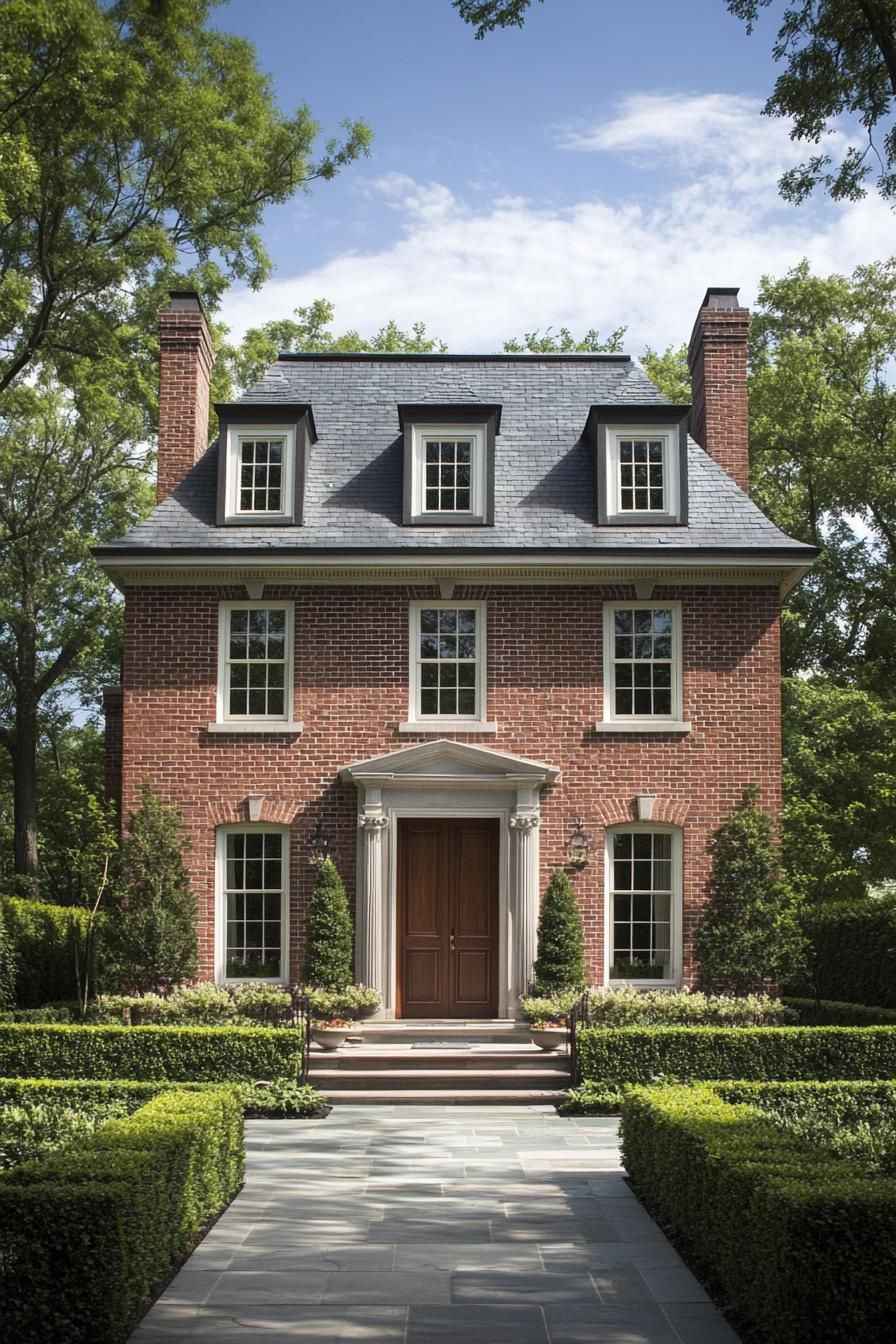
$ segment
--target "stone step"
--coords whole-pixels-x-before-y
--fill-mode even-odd
[[[415,1019],[380,1023],[358,1022],[357,1032],[367,1044],[410,1044],[435,1040],[468,1040],[481,1044],[524,1043],[529,1041],[529,1031],[525,1024],[510,1020],[484,1021],[435,1021]]]
[[[369,1069],[365,1071],[329,1069],[315,1069],[308,1075],[312,1084],[329,1096],[362,1089],[373,1092],[404,1093],[422,1089],[443,1091],[449,1088],[466,1092],[476,1089],[488,1091],[506,1091],[552,1088],[566,1089],[570,1084],[570,1074],[563,1070],[522,1069],[498,1073],[492,1070],[466,1070],[462,1073],[452,1068],[440,1069],[429,1068],[403,1071]]]
[[[569,1057],[566,1052],[543,1052],[534,1047],[522,1047],[511,1051],[473,1050],[387,1049],[346,1046],[334,1051],[312,1051],[310,1058],[311,1071],[317,1074],[322,1070],[359,1071],[378,1070],[403,1071],[435,1068],[467,1072],[472,1071],[512,1072],[519,1069],[536,1070],[568,1070]]]
[[[537,1105],[554,1106],[565,1098],[565,1090],[454,1089],[448,1092],[436,1089],[416,1088],[412,1090],[379,1090],[335,1091],[330,1098],[333,1105],[423,1105],[427,1104],[450,1105]]]

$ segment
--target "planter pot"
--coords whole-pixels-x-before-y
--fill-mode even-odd
[[[362,1020],[372,1017],[380,1011],[381,1004],[359,1006],[354,1011],[354,1016],[356,1020]]]
[[[342,1046],[351,1028],[311,1028],[311,1039],[325,1050],[334,1050]]]
[[[566,1043],[568,1036],[566,1027],[556,1027],[558,1028],[531,1029],[531,1041],[544,1051],[551,1051]]]

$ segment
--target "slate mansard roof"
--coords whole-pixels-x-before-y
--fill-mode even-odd
[[[303,526],[216,526],[218,445],[214,443],[181,484],[147,518],[124,537],[95,551],[101,561],[129,554],[249,554],[462,552],[488,554],[541,551],[669,554],[698,551],[772,553],[798,562],[810,560],[815,551],[782,533],[694,441],[688,443],[688,525],[597,526],[594,453],[582,435],[591,405],[658,406],[670,404],[628,356],[282,355],[241,400],[251,421],[251,407],[310,403],[318,438],[311,450]],[[402,520],[403,449],[398,418],[399,404],[501,404],[500,432],[495,440],[495,508],[492,526],[406,526]]]

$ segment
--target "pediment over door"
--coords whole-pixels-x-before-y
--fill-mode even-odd
[[[340,778],[366,787],[395,785],[404,781],[415,786],[431,786],[472,785],[536,790],[555,781],[561,771],[555,766],[487,748],[444,739],[404,748],[343,767],[339,772]]]

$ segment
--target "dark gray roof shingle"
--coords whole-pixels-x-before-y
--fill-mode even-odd
[[[294,358],[279,359],[242,399],[246,404],[311,403],[319,439],[311,451],[304,526],[216,527],[217,445],[213,445],[177,489],[125,537],[99,549],[102,556],[130,550],[356,550],[559,550],[772,549],[811,554],[811,550],[783,534],[697,444],[688,442],[689,522],[687,526],[600,527],[596,526],[594,462],[582,434],[591,404],[669,404],[631,360],[609,357],[433,356]],[[409,527],[402,524],[402,449],[396,408],[402,403],[472,402],[502,404],[501,432],[495,443],[495,526]]]

